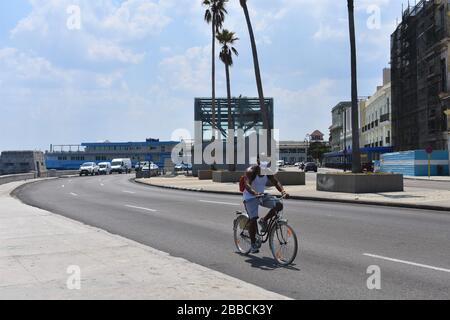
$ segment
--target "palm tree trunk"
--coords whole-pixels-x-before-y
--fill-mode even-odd
[[[267,141],[268,155],[270,158],[271,154],[271,128],[269,118],[269,114],[265,104],[265,99],[264,95],[261,75],[255,37],[254,34],[248,9],[246,2],[246,0],[241,0],[241,5],[243,8],[249,32],[251,42],[253,58],[255,71],[255,75],[260,105],[261,110],[263,114],[263,126],[267,131],[268,137]]]
[[[234,125],[232,117],[232,112],[231,107],[232,109],[231,102],[231,89],[230,78],[229,65],[225,64],[226,77],[227,89],[228,109],[228,135],[232,134],[231,133],[230,130],[233,129],[234,131]],[[235,171],[236,169],[235,163],[229,165],[229,171]],[[234,141],[234,137],[233,135],[233,139]]]
[[[351,55],[351,79],[352,101],[352,173],[361,173],[361,160],[359,140],[359,118],[358,101],[357,78],[357,66],[356,45],[355,32],[354,9],[354,0],[348,0],[349,26],[350,35]]]
[[[216,132],[217,125],[216,120],[216,107],[215,86],[215,46],[216,34],[215,17],[213,13],[212,26],[212,136],[213,136],[212,140],[214,141]]]

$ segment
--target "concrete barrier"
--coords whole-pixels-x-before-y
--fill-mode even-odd
[[[306,174],[303,172],[297,172],[279,171],[276,176],[281,183],[281,184],[285,186],[302,185],[306,185]]]
[[[317,174],[317,191],[360,194],[367,193],[392,192],[404,192],[404,186],[403,175],[399,174],[338,174],[328,173],[326,174]]]
[[[10,175],[0,176],[0,185],[6,184],[12,182],[27,180],[34,179],[36,178],[36,176],[34,172],[32,173],[20,174]]]
[[[201,180],[211,180],[213,175],[213,172],[210,170],[198,170],[198,179]]]
[[[245,171],[237,171],[233,172],[227,171],[215,171],[213,172],[212,173],[212,178],[213,182],[220,183],[234,183],[239,182],[241,176],[245,175]]]
[[[283,172],[281,171],[276,174],[277,179],[283,184],[287,186],[292,185],[305,185],[306,181],[305,172]],[[234,172],[224,171],[216,171],[212,173],[212,178],[213,182],[220,183],[238,183],[241,176],[245,175],[245,171],[238,171]],[[270,180],[267,186],[271,186]]]

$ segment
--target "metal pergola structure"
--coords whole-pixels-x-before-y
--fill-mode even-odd
[[[234,124],[232,129],[242,129],[246,134],[254,130],[257,131],[263,128],[263,114],[261,110],[258,98],[252,98],[240,97],[240,98],[231,98],[231,111],[233,123]],[[195,98],[195,122],[202,122],[203,141],[209,140],[212,136],[212,98]],[[226,138],[229,125],[228,124],[228,98],[216,98],[216,116],[217,128],[225,139]],[[269,114],[270,129],[274,128],[274,98],[265,98],[265,104]]]

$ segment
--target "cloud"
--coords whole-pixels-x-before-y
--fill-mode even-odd
[[[146,55],[142,53],[138,54],[129,49],[123,48],[112,42],[106,41],[99,42],[92,42],[87,49],[88,50],[87,55],[91,60],[96,61],[104,61],[106,60],[115,61],[127,64],[137,64],[141,62]]]
[[[115,62],[119,65],[140,63],[144,57],[145,53],[136,51],[134,44],[150,37],[159,35],[172,21],[168,14],[171,6],[163,1],[145,0],[125,0],[118,4],[112,0],[102,0],[101,2],[86,0],[75,1],[80,8],[81,30],[72,30],[67,27],[67,22],[71,15],[67,11],[68,7],[74,5],[74,0],[30,0],[32,10],[25,18],[21,19],[10,33],[12,39],[24,46],[32,47],[40,54],[46,56],[62,57],[64,61],[77,61],[80,66],[82,61],[92,68],[92,61],[96,62],[100,60],[110,63]]]
[[[334,28],[328,25],[326,25],[320,24],[319,28],[313,36],[314,41],[315,40],[321,41],[330,40],[340,40],[344,39],[346,34],[345,33],[343,29],[339,28]]]
[[[193,95],[203,95],[209,92],[210,79],[211,75],[211,44],[203,47],[193,47],[189,48],[183,53],[170,56],[163,59],[160,63],[161,76],[160,81],[172,89],[187,92]],[[219,70],[220,64],[218,64],[217,73],[219,78],[220,72]]]

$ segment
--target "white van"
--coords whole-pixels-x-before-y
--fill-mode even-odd
[[[277,161],[277,166],[280,167],[284,167],[285,165],[285,161],[284,160],[281,160]]]
[[[111,164],[111,173],[116,172],[120,174],[125,173],[130,173],[132,169],[132,164],[131,159],[127,158],[129,159],[114,159]]]
[[[98,164],[99,167],[99,171],[100,175],[107,175],[111,174],[111,163],[109,162],[103,162]]]

